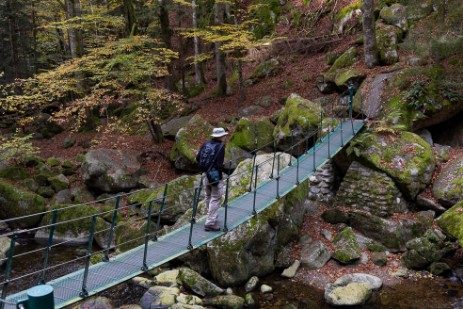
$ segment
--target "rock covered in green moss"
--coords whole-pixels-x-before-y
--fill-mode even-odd
[[[433,184],[433,193],[434,197],[438,199],[439,203],[446,207],[451,207],[459,201],[463,200],[463,154],[461,154],[446,165],[441,171],[435,180]]]
[[[34,193],[17,187],[3,181],[0,181],[0,219],[10,219],[12,218],[31,215],[45,211],[45,199],[39,195]],[[20,229],[32,227],[40,222],[41,216],[32,216],[19,220],[9,221],[8,224],[11,228],[20,228]]]
[[[231,286],[244,283],[253,275],[259,276],[271,273],[275,268],[275,259],[280,249],[297,238],[301,227],[304,210],[304,201],[307,194],[307,183],[305,182],[283,198],[276,201],[257,216],[244,223],[220,237],[207,244],[207,250],[209,258],[209,264],[213,278],[222,286]]]
[[[140,300],[140,304],[142,308],[157,308],[161,307],[162,308],[166,307],[170,308],[172,306],[176,303],[176,297],[180,295],[180,290],[175,287],[153,286],[146,292]]]
[[[444,230],[448,234],[458,239],[460,246],[463,246],[463,201],[460,201],[436,219],[438,226]]]
[[[196,152],[198,149],[198,139],[202,137],[209,138],[210,133],[212,130],[212,126],[199,115],[195,115],[190,119],[186,125],[177,132],[175,139],[175,143],[170,152],[170,160],[177,169],[195,172],[199,171],[196,160]]]
[[[436,230],[434,231],[430,229],[422,236],[408,241],[406,245],[407,251],[402,257],[401,259],[404,265],[411,269],[424,269],[431,264],[440,260],[454,249],[449,244],[445,242],[445,236],[441,232]]]
[[[178,178],[168,184],[167,189],[166,197],[164,201],[164,208],[161,219],[170,223],[174,223],[180,216],[193,207],[194,188],[198,188],[201,180],[201,175],[197,175],[189,176],[185,175]],[[165,186],[161,186],[154,189],[144,189],[136,193],[129,196],[129,204],[139,204],[139,206],[143,215],[147,215],[148,205],[151,200],[153,203],[152,207],[153,215],[158,211],[161,204],[165,189]]]
[[[354,69],[341,69],[336,72],[336,73],[334,81],[336,85],[337,86],[341,89],[347,89],[349,83],[352,83],[358,87],[362,82],[365,78],[366,76],[364,73]]]
[[[210,298],[206,299],[204,303],[205,305],[214,307],[218,308],[229,309],[239,309],[243,308],[245,303],[245,299],[242,297],[235,295],[220,295]]]
[[[361,251],[352,228],[349,227],[344,229],[339,233],[336,236],[333,242],[335,248],[332,257],[342,263],[347,264],[352,262],[360,258]]]
[[[337,205],[347,206],[357,209],[363,210],[382,217],[388,217],[395,213],[403,213],[408,211],[408,205],[401,193],[392,179],[387,174],[373,170],[354,160],[342,181],[336,196],[336,201]]]
[[[3,166],[5,167],[0,167],[0,178],[2,178],[13,181],[24,180],[29,177],[29,173],[28,172],[24,167],[18,166]]]
[[[399,3],[397,3],[390,6],[384,6],[381,10],[379,15],[381,19],[385,21],[388,25],[392,25],[397,27],[405,31],[409,28],[409,22],[407,18],[407,7]]]
[[[48,178],[48,181],[53,189],[57,192],[64,190],[68,188],[70,183],[68,179],[63,174],[59,174],[59,175],[52,177]]]
[[[436,1],[430,0],[422,0],[418,2],[410,3],[407,7],[407,18],[409,22],[415,22],[421,20],[426,17],[433,13],[434,9],[434,2]]]
[[[317,129],[320,124],[320,117],[323,111],[320,105],[304,98],[294,93],[293,93],[287,98],[285,106],[282,110],[278,119],[278,121],[273,134],[280,149],[285,150],[291,146],[291,142],[296,143],[301,139],[307,137],[308,133]]]
[[[281,71],[281,67],[279,61],[275,58],[273,58],[268,60],[257,66],[251,77],[251,79],[254,83],[259,82],[259,81],[268,77],[275,76]]]
[[[117,247],[117,252],[124,252],[143,244],[144,242],[144,236],[146,232],[146,220],[130,219],[126,221],[120,221],[117,225],[115,231],[115,243]],[[152,222],[151,231],[154,231],[156,225]]]
[[[238,123],[234,130],[232,135],[227,143],[227,147],[233,145],[246,150],[249,151],[262,148],[262,147],[266,146],[271,149],[273,146],[271,143],[273,139],[273,135],[274,125],[267,118],[255,119],[241,118]]]
[[[398,62],[399,58],[398,49],[398,45],[401,41],[403,36],[402,30],[394,26],[386,25],[379,22],[376,26],[377,50],[378,48],[379,59],[380,63],[384,65],[391,65]]]
[[[178,279],[183,287],[193,292],[198,295],[203,296],[211,297],[216,296],[222,294],[224,290],[210,281],[201,276],[200,274],[186,267],[182,267],[179,271]]]
[[[358,23],[360,18],[358,18],[362,15],[361,8],[361,2],[362,1],[358,0],[353,2],[347,6],[344,7],[336,14],[335,19],[336,23],[334,27],[337,29],[337,33],[343,33],[345,29],[344,29],[346,25],[352,25]]]
[[[337,70],[341,69],[346,68],[354,64],[358,59],[359,54],[356,48],[352,47],[347,50],[340,56],[337,58],[327,73],[329,74],[336,73]]]
[[[394,134],[369,134],[362,138],[360,143],[356,144],[353,148],[357,147],[360,161],[385,173],[393,179],[401,191],[405,194],[406,198],[414,199],[431,181],[435,166],[435,158],[433,154],[431,146],[420,137],[413,133],[405,131],[401,131]]]
[[[372,291],[367,284],[363,283],[350,282],[346,285],[334,285],[330,284],[325,288],[325,292],[324,297],[328,304],[338,306],[351,306],[362,305],[371,297]]]
[[[386,247],[393,250],[406,250],[405,244],[410,240],[420,236],[428,229],[431,227],[431,222],[424,220],[417,220],[402,218],[397,221],[383,219],[383,218],[361,211],[354,210],[349,212],[348,213],[350,220],[349,222],[351,227],[359,231],[364,235],[382,244]]]
[[[104,192],[113,193],[127,191],[137,187],[139,179],[143,173],[140,162],[140,157],[136,154],[130,151],[115,149],[96,149],[90,151],[85,155],[85,159],[81,166],[83,180],[88,187]]]
[[[53,240],[55,242],[59,242],[66,241],[72,244],[88,244],[89,233],[92,222],[92,216],[97,214],[100,212],[92,205],[80,205],[72,206],[64,204],[54,205],[49,207],[49,211],[57,210],[57,217]],[[109,223],[105,222],[102,218],[96,216],[95,233],[95,241],[102,247],[106,247],[106,240],[108,236],[108,231]],[[34,238],[39,242],[46,242],[48,239],[49,231],[49,227],[39,228]],[[52,212],[48,212],[44,217],[41,223],[41,226],[48,226],[52,221]]]

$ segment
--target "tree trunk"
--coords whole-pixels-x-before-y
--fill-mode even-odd
[[[171,40],[171,33],[169,16],[169,12],[166,6],[167,6],[166,0],[159,0],[159,15],[158,15],[160,23],[161,33],[161,38],[164,43],[167,49],[171,49],[172,45]],[[167,65],[167,67],[169,74],[166,78],[166,84],[167,88],[171,91],[175,91],[174,79],[173,75],[174,71],[172,62]]]
[[[79,36],[80,31],[78,30],[75,21],[70,26],[68,30],[69,47],[72,59],[80,57],[82,55],[81,40]],[[79,0],[65,0],[66,10],[66,20],[72,19],[76,17],[79,17],[78,12],[80,12],[80,5]]]
[[[220,49],[221,45],[220,41],[215,44],[216,71],[217,77],[217,95],[220,96],[226,95],[227,85],[226,77],[225,62],[225,57],[224,53]],[[214,19],[215,25],[219,25],[223,24],[224,20],[224,4],[219,2],[215,4]]]
[[[374,0],[362,0],[363,17],[363,21],[364,43],[364,55],[365,65],[369,68],[373,68],[378,62],[376,46],[375,22],[374,11]]]
[[[124,0],[124,12],[126,20],[126,34],[127,36],[136,35],[138,34],[138,27],[134,8],[132,0]]]
[[[154,121],[150,120],[148,120],[147,123],[153,142],[157,144],[164,142],[164,138],[161,126],[159,124],[155,124]]]
[[[195,80],[198,85],[204,81],[202,71],[197,59],[200,54],[200,41],[198,36],[194,36],[193,38],[194,44],[194,64]],[[192,23],[193,29],[197,29],[198,27],[198,16],[196,0],[192,0]]]
[[[242,61],[240,60],[238,60],[238,69],[239,85],[240,103],[243,103],[246,99],[245,91],[244,86],[243,72],[242,65]]]
[[[10,58],[11,56],[10,65],[11,65],[14,78],[18,78],[19,76],[19,69],[18,67],[19,63],[18,48],[18,44],[16,35],[17,31],[16,27],[17,23],[16,16],[14,11],[12,2],[8,1],[9,6],[10,10],[10,14],[8,18],[10,49]]]

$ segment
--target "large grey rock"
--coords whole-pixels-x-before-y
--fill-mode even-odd
[[[264,62],[258,66],[257,66],[250,79],[255,83],[256,83],[268,77],[275,76],[281,71],[281,66],[279,62],[275,57]]]
[[[354,161],[349,168],[341,184],[336,196],[336,202],[338,206],[347,206],[356,209],[363,210],[382,217],[388,217],[395,213],[403,213],[408,211],[408,206],[401,192],[397,187],[391,177],[384,173],[373,170],[363,165],[356,161]]]
[[[441,229],[446,233],[457,239],[460,245],[463,246],[463,228],[462,230],[463,222],[463,201],[460,201],[436,219],[436,222]]]
[[[175,138],[175,143],[170,152],[169,158],[176,168],[180,170],[184,170],[194,172],[198,172],[199,168],[196,161],[196,152],[198,148],[193,142],[197,142],[197,138],[200,136],[205,136],[209,137],[209,135],[212,130],[212,126],[199,115],[195,115],[189,120],[187,124],[178,131]]]
[[[308,269],[319,269],[323,267],[327,263],[331,256],[328,250],[324,244],[320,241],[314,241],[310,243],[305,245],[304,245],[301,251],[301,265]]]
[[[441,171],[435,180],[433,184],[433,193],[434,197],[438,199],[439,203],[446,207],[450,207],[457,203],[458,201],[463,200],[463,154],[460,154],[453,160],[446,165]]]
[[[2,259],[6,258],[8,252],[9,252],[11,241],[8,237],[0,237],[0,266],[7,262]]]
[[[210,306],[217,308],[228,309],[240,309],[244,307],[245,302],[244,298],[234,295],[219,295],[221,296],[216,296],[211,298],[207,298],[204,302],[205,305]]]
[[[109,298],[98,296],[96,297],[91,297],[90,299],[86,300],[77,308],[81,309],[112,309],[114,308]]]
[[[405,131],[401,131],[394,134],[371,134],[364,138],[362,143],[354,145],[355,149],[354,153],[359,155],[358,161],[363,163],[385,173],[392,178],[406,198],[414,200],[417,195],[431,182],[433,173],[435,168],[435,158],[433,154],[431,146],[420,137],[413,133]]]
[[[49,178],[48,181],[53,189],[57,192],[67,189],[69,186],[70,182],[67,178],[67,177],[62,174],[59,174],[59,175],[52,177]]]
[[[336,178],[336,171],[333,162],[329,161],[316,171],[313,174],[309,179],[309,199],[321,202],[331,202],[334,196],[334,192],[333,190]]]
[[[176,303],[176,298],[180,293],[180,289],[173,287],[155,286],[152,287],[144,294],[139,303],[142,309],[149,309],[157,307],[165,306],[170,307]]]
[[[82,179],[88,187],[101,191],[111,193],[115,193],[124,191],[128,191],[138,186],[138,182],[143,172],[141,168],[140,158],[135,154],[127,151],[114,149],[96,149],[88,152],[85,156],[82,166]]]
[[[408,29],[409,23],[407,16],[407,7],[397,3],[390,6],[385,6],[381,9],[379,17],[387,23],[387,24],[395,26],[405,31]]]
[[[179,275],[179,271],[178,269],[174,269],[172,270],[168,270],[161,273],[155,276],[155,282],[160,285],[167,286],[176,286],[177,284],[177,279]]]
[[[325,287],[325,291],[324,296],[327,303],[331,305],[338,306],[351,306],[362,305],[371,297],[372,291],[366,283],[359,283],[353,282],[345,285],[341,285],[329,284]]]
[[[387,220],[371,214],[356,210],[349,212],[350,225],[357,230],[361,232],[366,236],[375,240],[392,250],[404,251],[406,249],[405,244],[412,239],[420,236],[432,225],[432,220],[419,218],[416,220],[406,218],[402,218],[397,221]]]
[[[334,283],[334,285],[339,285],[341,286],[346,285],[353,282],[366,284],[371,290],[377,290],[381,288],[382,286],[382,280],[379,278],[375,276],[369,274],[359,273],[355,273],[351,274],[348,274],[341,277],[337,279]]]
[[[41,215],[34,216],[30,216],[36,213],[40,213],[45,211],[45,199],[37,194],[18,188],[6,182],[0,181],[0,219],[8,219],[25,216],[29,216],[26,218],[22,218],[19,220],[13,220],[8,222],[8,225],[12,228],[17,228],[22,229],[34,226],[39,223],[41,219]]]
[[[236,146],[245,150],[250,151],[260,149],[265,146],[270,150],[273,148],[273,144],[271,143],[273,139],[273,135],[274,125],[267,118],[255,119],[241,118],[238,123],[235,129],[231,135],[227,144],[227,148],[230,146]]]
[[[216,296],[221,294],[225,291],[210,281],[206,279],[196,272],[188,268],[180,268],[178,278],[182,285],[184,287],[200,296],[206,296],[211,297]]]
[[[378,48],[379,58],[380,63],[386,65],[391,65],[399,61],[398,45],[402,39],[403,33],[401,29],[394,26],[386,25],[379,22],[376,26],[377,48]]]
[[[161,127],[164,137],[172,139],[174,139],[180,129],[185,126],[192,117],[193,116],[186,116],[182,117],[178,117],[174,118],[161,126]]]

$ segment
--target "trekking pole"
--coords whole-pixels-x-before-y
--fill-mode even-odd
[[[280,174],[279,169],[280,171],[280,155],[279,153],[277,160],[277,173],[276,182],[277,180],[276,187],[277,185],[276,199],[280,199],[279,188]]]
[[[231,168],[232,162],[230,159],[228,166],[228,175],[226,183],[226,188],[224,204],[225,209],[224,220],[224,225],[223,232],[228,232],[227,222],[228,206],[229,185],[229,184],[231,172]]]
[[[193,248],[192,241],[192,237],[193,227],[196,222],[195,216],[196,212],[197,202],[198,199],[197,198],[199,194],[199,189],[197,188],[195,188],[195,190],[193,202],[193,206],[192,213],[190,221],[190,229],[188,245],[188,250],[192,250]]]

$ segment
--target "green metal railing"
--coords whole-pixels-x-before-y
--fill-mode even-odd
[[[192,198],[189,238],[185,242],[185,246],[190,250],[194,249],[195,245],[192,240],[193,228],[197,221],[198,207],[201,201],[202,181],[198,176],[198,184],[193,188],[179,191],[169,190],[178,179],[168,184],[159,185],[151,191],[163,191],[156,198],[142,203],[128,204],[128,197],[145,189],[117,195],[113,197],[76,205],[72,205],[65,207],[1,221],[7,224],[37,216],[50,216],[50,223],[25,230],[10,232],[0,236],[10,238],[10,246],[7,257],[0,260],[6,262],[0,284],[2,291],[0,299],[0,309],[4,308],[10,284],[23,280],[45,284],[51,272],[67,266],[71,263],[82,263],[84,268],[84,277],[79,294],[83,299],[89,295],[87,288],[88,273],[92,256],[103,255],[103,261],[109,262],[111,252],[127,245],[144,245],[143,259],[140,264],[140,269],[145,272],[148,268],[147,251],[150,240],[157,242],[159,236],[167,233],[166,229],[161,229],[162,215],[168,211],[172,211],[173,207],[167,204],[175,197],[184,193],[189,193]],[[320,116],[320,123],[314,125],[317,129],[302,133],[298,129],[290,132],[290,146],[283,151],[289,155],[289,162],[283,163],[283,153],[278,151],[278,143],[274,140],[251,151],[252,159],[251,175],[247,190],[253,197],[251,212],[254,216],[258,214],[256,202],[259,188],[265,183],[271,181],[276,181],[276,190],[274,198],[278,199],[288,192],[280,192],[281,182],[291,181],[291,186],[296,186],[307,177],[308,170],[303,172],[303,178],[300,171],[301,157],[308,163],[312,155],[311,172],[316,171],[316,151],[324,145],[328,145],[327,160],[332,157],[331,138],[334,128],[329,127],[323,128],[323,112]],[[86,255],[61,263],[50,265],[50,255],[56,247],[68,245],[71,240],[55,241],[56,229],[67,224],[80,222],[90,222]],[[119,217],[136,210],[144,215],[138,223],[146,224],[143,235],[114,244],[115,236],[121,226]],[[35,233],[40,230],[48,231],[47,245],[38,249],[15,255],[15,249],[18,237]],[[13,261],[19,258],[24,258],[29,254],[43,252],[43,261],[37,270],[11,278]],[[60,213],[90,205],[98,206],[108,202],[114,199],[114,207],[109,210],[101,211],[91,215],[60,221]],[[228,165],[228,175],[225,179],[225,187],[223,232],[228,232],[228,206],[230,201],[240,196],[231,196],[230,187],[233,181],[248,175],[248,171],[231,174],[231,161]],[[270,159],[257,163],[257,153],[264,149],[273,149],[273,154]],[[352,92],[349,88],[351,94],[348,115],[351,125],[349,139],[357,133],[352,116]],[[336,130],[340,130],[341,147],[345,145],[345,126],[347,122],[342,119]],[[267,179],[259,181],[259,173],[265,164],[272,167]],[[295,168],[295,179],[291,180],[282,177],[287,167]],[[97,220],[111,217],[109,227],[98,230]],[[105,239],[100,250],[93,250],[94,239],[101,237]],[[340,115],[334,115],[344,117],[347,111],[342,111]],[[155,221],[154,232],[152,229],[153,217]],[[143,205],[148,209],[143,214]]]

